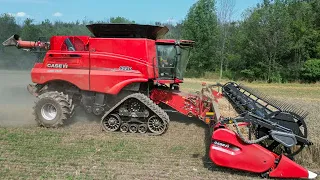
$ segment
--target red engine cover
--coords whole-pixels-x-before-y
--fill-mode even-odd
[[[217,165],[231,168],[236,169],[248,171],[258,173],[262,173],[267,171],[274,166],[275,160],[275,155],[271,152],[257,144],[253,144],[249,145],[244,143],[239,139],[235,133],[227,129],[222,128],[215,131],[212,136],[212,143],[210,147],[209,155],[212,161]]]

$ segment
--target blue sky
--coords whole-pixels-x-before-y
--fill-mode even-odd
[[[9,13],[15,16],[19,22],[28,17],[33,19],[37,22],[40,22],[45,19],[48,19],[53,21],[58,20],[62,21],[91,20],[95,21],[98,20],[106,20],[110,17],[120,16],[125,17],[131,20],[134,20],[139,23],[146,24],[153,22],[165,22],[169,21],[174,22],[181,21],[186,15],[191,5],[197,1],[195,0],[0,0],[0,14],[5,13]],[[235,0],[234,14],[233,19],[240,19],[243,11],[248,8],[254,6],[262,0]]]

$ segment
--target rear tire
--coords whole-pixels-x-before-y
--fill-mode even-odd
[[[40,95],[35,103],[34,110],[35,119],[40,126],[43,126],[49,128],[56,128],[62,126],[65,120],[69,119],[73,114],[74,110],[74,105],[72,105],[72,100],[66,95],[61,92],[53,91],[55,92],[47,92]]]

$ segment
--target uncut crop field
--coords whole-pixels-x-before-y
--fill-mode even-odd
[[[100,127],[100,119],[92,115],[86,115],[81,108],[76,110],[76,114],[63,128],[53,129],[37,128],[32,115],[32,109],[34,98],[29,95],[25,87],[30,81],[29,72],[5,71],[0,71],[0,175],[1,179],[151,179],[260,179],[259,175],[230,170],[214,166],[207,157],[208,144],[210,137],[207,127],[197,119],[187,118],[181,115],[169,113],[171,120],[169,129],[164,135],[156,137],[134,134],[113,133],[103,132]],[[320,109],[320,89],[319,84],[308,85],[294,84],[286,84],[282,85],[253,83],[248,85],[274,97],[297,105],[310,112],[307,121],[310,139],[316,144],[312,147],[304,150],[302,154],[297,157],[297,161],[311,170],[320,173],[319,151],[320,145],[320,125],[318,121],[320,117],[318,113]],[[193,91],[200,90],[202,80],[212,84],[216,81],[196,79],[187,79],[181,88],[185,91]],[[226,101],[222,100],[220,105],[223,116],[236,116],[235,112]]]

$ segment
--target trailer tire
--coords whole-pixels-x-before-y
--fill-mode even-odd
[[[66,120],[72,116],[74,109],[74,105],[72,105],[72,100],[66,95],[61,92],[53,91],[55,92],[47,92],[40,95],[35,103],[34,110],[35,119],[38,124],[38,125],[49,128],[56,128],[62,126],[65,120]]]

